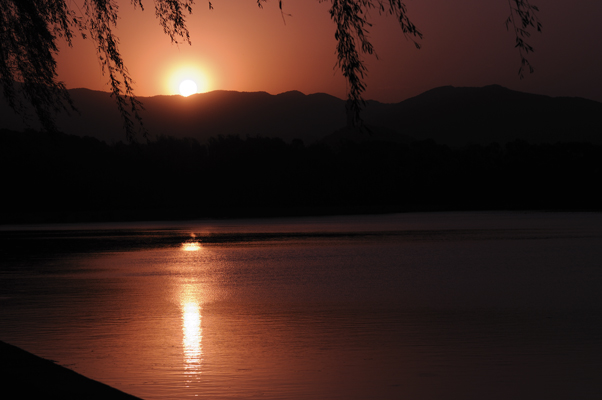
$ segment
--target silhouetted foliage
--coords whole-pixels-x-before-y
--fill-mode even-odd
[[[530,30],[534,29],[538,32],[541,32],[542,26],[536,14],[539,10],[537,6],[531,5],[528,0],[515,0],[509,3],[511,12],[506,21],[506,26],[509,30],[511,26],[515,37],[515,47],[518,48],[521,60],[521,64],[518,73],[521,79],[524,77],[524,71],[526,67],[531,74],[534,70],[527,58],[528,53],[533,52],[533,47],[527,41],[531,34]]]
[[[83,6],[76,11],[72,9],[73,3],[63,0],[0,0],[0,81],[4,95],[15,110],[22,111],[23,105],[19,92],[23,94],[26,101],[32,104],[45,129],[54,131],[53,113],[59,110],[73,108],[63,83],[57,80],[55,55],[59,52],[57,42],[64,39],[70,47],[74,36],[79,34],[94,41],[102,70],[108,77],[112,95],[122,116],[127,138],[132,139],[135,134],[136,121],[144,134],[142,121],[139,115],[142,105],[134,95],[132,80],[121,56],[118,37],[114,33],[118,17],[118,7],[115,0],[83,0]],[[419,48],[422,34],[409,18],[406,5],[400,0],[331,0],[329,13],[336,26],[335,37],[337,41],[337,63],[348,83],[348,109],[351,121],[357,125],[360,121],[360,112],[364,104],[363,97],[366,86],[364,79],[367,72],[362,55],[377,55],[369,38],[369,29],[372,25],[369,18],[371,11],[394,16],[400,24],[401,32]],[[524,69],[533,70],[526,56],[534,50],[527,41],[533,29],[542,30],[537,17],[537,7],[531,5],[528,0],[509,0],[510,14],[507,20],[507,28],[512,27],[521,59],[519,74],[522,79]],[[190,35],[186,25],[186,15],[192,13],[193,0],[154,0],[156,15],[165,32],[173,42],[183,41],[190,43]],[[142,0],[130,0],[133,6],[143,8]],[[262,7],[265,0],[257,0],[258,7]],[[278,5],[282,11],[283,1],[279,0]],[[208,1],[209,9],[214,5]]]
[[[274,138],[228,136],[212,138],[207,144],[199,144],[196,140],[162,137],[153,142],[108,145],[93,138],[35,132],[20,133],[3,130],[0,134],[0,169],[19,172],[6,174],[2,184],[4,207],[0,216],[0,222],[91,220],[110,220],[317,214],[414,211],[420,210],[539,209],[587,210],[601,208],[602,194],[596,189],[602,177],[602,146],[585,143],[530,144],[524,141],[514,141],[506,144],[474,145],[456,149],[427,140],[404,144],[374,141],[362,143],[344,142],[337,150],[322,144],[304,145],[299,141],[289,144]]]
[[[45,129],[54,131],[53,112],[62,109],[73,108],[63,83],[57,80],[56,61],[59,40],[65,40],[71,47],[73,36],[79,34],[94,41],[103,74],[108,76],[112,95],[122,116],[127,137],[131,139],[135,134],[134,121],[143,124],[139,114],[142,104],[134,96],[131,78],[121,56],[118,37],[114,33],[118,17],[118,6],[116,0],[84,0],[82,6],[74,10],[74,4],[65,0],[0,0],[0,80],[3,92],[12,107],[18,111],[24,106],[15,89],[15,82],[21,83],[20,91],[33,106]],[[154,0],[157,17],[166,34],[175,42],[180,38],[189,42],[189,34],[185,24],[185,12],[191,13],[193,0]],[[142,0],[131,0],[132,6],[143,8]]]

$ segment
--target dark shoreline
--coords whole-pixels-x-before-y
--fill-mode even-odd
[[[99,382],[88,378],[73,371],[30,353],[10,344],[0,341],[0,384],[4,399],[34,399],[57,398],[64,400],[80,400],[84,399],[95,400],[140,400],[139,398],[125,393]]]

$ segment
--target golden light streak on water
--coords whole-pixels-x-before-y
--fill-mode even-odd
[[[181,310],[182,328],[183,358],[185,375],[193,376],[197,376],[201,373],[202,359],[203,355],[202,348],[201,305],[197,286],[193,279],[181,282],[179,299]],[[189,241],[182,244],[182,250],[186,252],[193,252],[201,249],[200,243],[196,241]]]
[[[201,373],[202,359],[203,354],[202,349],[201,306],[197,301],[184,300],[181,304],[182,318],[184,365],[185,373],[189,375],[196,375]]]

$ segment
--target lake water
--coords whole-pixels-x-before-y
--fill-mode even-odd
[[[602,213],[565,213],[467,212],[256,220],[26,226],[1,228],[0,303],[0,339],[144,399],[571,399],[600,399],[602,395]]]

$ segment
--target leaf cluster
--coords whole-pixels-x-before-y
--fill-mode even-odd
[[[81,23],[63,1],[11,0],[0,0],[0,85],[9,104],[15,110],[24,112],[24,100],[31,104],[41,122],[49,129],[54,129],[53,114],[67,106],[73,107],[65,90],[64,83],[56,81],[56,62],[54,56],[58,53],[57,38],[65,39],[70,46],[73,36],[72,27]],[[15,80],[21,84],[17,89],[14,84]]]
[[[337,65],[341,70],[348,83],[348,97],[347,110],[352,125],[361,124],[360,112],[364,105],[363,94],[366,88],[364,79],[367,73],[367,69],[360,54],[374,55],[378,58],[369,37],[369,29],[372,25],[368,18],[370,10],[377,10],[379,14],[385,14],[394,15],[398,20],[403,34],[415,44],[416,48],[421,48],[418,39],[422,39],[423,35],[410,20],[407,15],[407,7],[401,0],[390,0],[386,2],[382,0],[331,0],[330,16],[336,26],[335,37],[337,44]]]
[[[537,32],[541,32],[542,26],[537,15],[539,11],[538,7],[530,4],[528,0],[508,0],[510,10],[510,14],[506,20],[506,26],[507,30],[512,30],[515,36],[515,47],[518,49],[521,60],[521,64],[518,72],[520,79],[524,78],[525,68],[531,73],[535,71],[527,57],[528,54],[534,51],[533,47],[526,40],[531,37],[531,32],[534,28]]]

